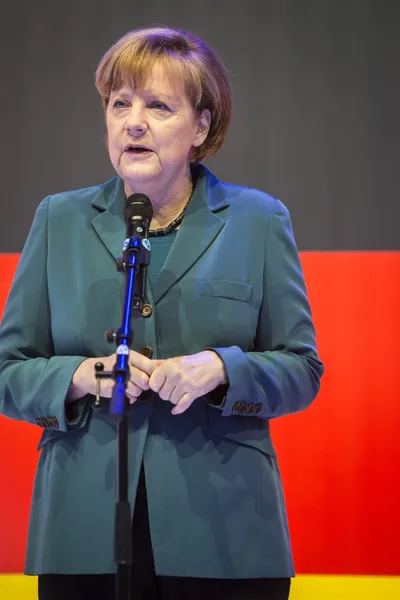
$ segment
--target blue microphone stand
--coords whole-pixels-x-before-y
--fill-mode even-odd
[[[115,543],[114,554],[117,567],[116,588],[116,600],[130,600],[130,573],[133,562],[132,541],[132,528],[131,508],[128,495],[128,425],[129,403],[125,392],[130,377],[129,364],[129,354],[133,341],[133,333],[130,325],[131,319],[143,316],[150,316],[151,312],[146,310],[145,300],[146,272],[150,259],[151,245],[147,238],[149,222],[151,219],[128,215],[130,206],[125,209],[127,221],[127,234],[132,233],[123,243],[123,259],[117,259],[117,270],[125,273],[125,294],[121,327],[117,331],[107,330],[105,339],[116,344],[116,361],[112,371],[104,371],[104,365],[100,362],[95,364],[95,376],[97,381],[96,398],[92,409],[97,410],[103,407],[100,397],[100,379],[110,378],[115,379],[109,411],[109,419],[117,425],[118,447],[118,497],[115,516]],[[136,194],[129,199],[140,196],[149,202],[152,216],[152,207],[147,197]],[[140,212],[134,207],[133,213]]]

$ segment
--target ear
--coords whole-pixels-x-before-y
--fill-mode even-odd
[[[204,109],[201,114],[196,121],[195,128],[195,132],[193,141],[192,146],[199,147],[206,140],[209,130],[211,122],[211,114],[208,109]]]

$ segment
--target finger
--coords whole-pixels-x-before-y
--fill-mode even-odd
[[[171,412],[174,415],[181,414],[187,410],[191,405],[194,402],[195,398],[191,395],[187,393],[185,393],[179,401],[174,407]]]
[[[133,397],[131,396],[127,393],[126,395],[128,399],[130,405],[135,404],[133,403],[137,402],[137,397]]]
[[[173,404],[177,405],[185,393],[186,392],[182,391],[182,387],[180,386],[176,386],[172,391],[172,392],[169,398],[169,401]]]
[[[126,393],[130,398],[136,399],[140,396],[143,391],[143,389],[138,386],[137,385],[130,381],[127,383]]]
[[[141,388],[143,390],[148,390],[149,388],[149,376],[144,372],[140,370],[135,367],[130,366],[130,381],[134,384]]]
[[[167,374],[163,366],[160,366],[160,367],[156,369],[150,377],[149,382],[149,388],[158,393],[161,388],[164,384],[166,380],[167,376]]]
[[[137,352],[131,350],[129,354],[129,363],[133,366],[147,374],[150,377],[156,367],[154,364],[155,362]]]
[[[176,388],[173,384],[168,381],[168,379],[167,379],[165,384],[161,387],[158,393],[161,399],[164,400],[170,401],[171,396],[174,392]],[[181,395],[180,393],[179,398]]]

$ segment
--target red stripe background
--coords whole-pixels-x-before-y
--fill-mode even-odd
[[[398,392],[397,378],[398,366],[397,348],[400,329],[400,252],[306,252],[301,255],[317,333],[320,355],[326,366],[320,394],[314,404],[304,413],[273,421],[272,429],[284,481],[296,567],[299,573],[400,575],[399,522],[400,486],[396,483],[400,458]],[[0,572],[22,572],[31,491],[37,455],[35,449],[41,431],[37,427],[0,418],[0,472],[2,493],[0,497]],[[17,261],[18,255],[0,255],[0,311],[3,306]]]

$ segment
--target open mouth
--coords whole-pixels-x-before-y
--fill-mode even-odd
[[[135,146],[131,146],[126,149],[126,151],[127,153],[133,155],[139,155],[149,153],[153,152],[152,151],[145,147]]]

